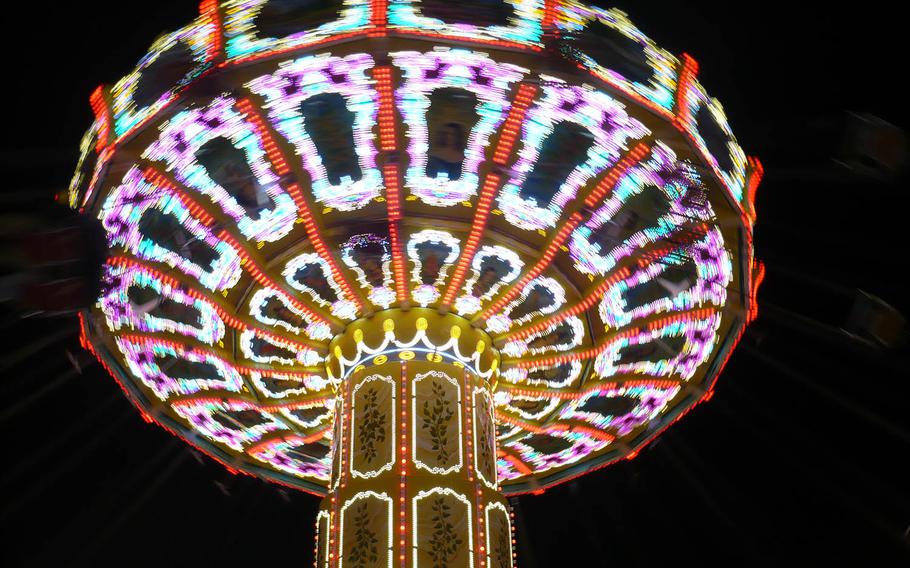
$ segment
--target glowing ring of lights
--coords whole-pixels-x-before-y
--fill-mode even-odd
[[[662,50],[620,12],[584,6],[571,0],[503,0],[507,23],[453,22],[425,11],[419,0],[343,0],[342,11],[280,37],[269,37],[268,0],[205,1],[197,21],[158,40],[130,75],[90,96],[96,119],[83,139],[67,202],[102,220],[111,250],[103,294],[94,309],[82,314],[83,342],[100,358],[142,413],[235,470],[323,495],[332,483],[330,445],[339,443],[329,423],[345,378],[354,370],[395,360],[449,361],[491,381],[500,449],[497,477],[506,495],[539,489],[631,455],[712,392],[715,380],[756,309],[755,294],[762,272],[752,253],[753,198],[763,170],[737,143],[722,107],[697,80],[697,63]],[[587,32],[610,34],[635,65],[615,67],[584,37]],[[585,153],[553,152],[554,139]]]

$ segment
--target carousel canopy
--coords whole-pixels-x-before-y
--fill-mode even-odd
[[[90,97],[97,118],[83,140],[81,159],[70,189],[70,205],[101,219],[109,244],[102,297],[83,317],[84,342],[101,359],[142,414],[237,471],[320,494],[328,484],[335,391],[345,374],[370,357],[445,357],[493,381],[499,444],[498,473],[505,494],[533,491],[633,455],[711,392],[716,379],[751,316],[761,272],[752,251],[753,199],[762,168],[738,146],[721,106],[698,82],[695,61],[663,51],[617,10],[594,9],[571,1],[517,0],[492,1],[386,0],[361,1],[205,0],[198,20],[158,39],[132,72]]]

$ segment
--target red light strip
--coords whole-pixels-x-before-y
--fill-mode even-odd
[[[515,513],[510,502],[509,507],[509,522],[511,538],[512,560],[512,566],[514,567],[518,565],[517,558],[518,555],[517,550],[517,539]]]
[[[386,194],[392,264],[397,299],[399,303],[408,302],[409,296],[405,264],[400,234],[401,206],[401,190],[400,171],[397,163],[390,162],[383,165],[383,172]],[[377,90],[379,97],[378,121],[379,129],[380,149],[385,152],[395,152],[397,148],[397,135],[395,117],[395,104],[392,83],[392,70],[388,65],[374,68],[373,76],[377,83]]]
[[[397,164],[386,164],[383,168],[383,172],[386,189],[386,197],[388,213],[388,219],[391,224],[397,224],[401,219],[400,193],[399,174]]]
[[[681,385],[680,381],[674,380],[657,380],[638,379],[634,380],[623,381],[622,385],[628,388],[643,387],[667,389]]]
[[[345,294],[357,307],[358,312],[363,311],[363,303],[357,294],[353,290],[342,273],[321,236],[310,209],[298,184],[294,182],[287,185],[287,189],[298,208],[298,212],[304,224],[307,235],[317,254],[329,265],[333,278],[342,288]],[[247,118],[254,127],[262,142],[268,157],[276,172],[282,179],[290,175],[291,171],[287,161],[278,147],[270,130],[250,99],[246,98],[238,101],[237,107]]]
[[[465,435],[462,442],[464,454],[466,458],[468,477],[468,482],[473,485],[475,516],[478,520],[474,537],[476,541],[474,551],[477,556],[478,564],[483,557],[480,552],[483,531],[480,521],[482,517],[482,505],[480,501],[482,490],[479,477],[476,473],[474,458],[475,444],[473,412],[474,408],[473,388],[474,380],[472,376],[467,370],[463,370],[461,383],[462,403],[465,419]],[[484,444],[483,440],[477,441]]]
[[[348,390],[349,384],[345,383],[341,388],[340,393],[343,407],[351,409],[349,412],[343,412],[341,442],[342,448],[347,448],[347,440],[348,430],[350,427],[350,418],[353,413],[353,400],[354,392]],[[353,455],[349,455],[342,449],[341,458],[339,462],[341,469],[339,476],[340,489],[346,488],[349,474],[346,458],[353,460]],[[353,431],[349,434],[353,435]]]
[[[340,534],[340,514],[339,512],[340,506],[337,499],[337,494],[334,492],[329,494],[330,504],[330,522],[331,527],[329,531],[328,543],[329,549],[329,557],[328,566],[333,567],[339,566],[337,560],[341,554],[340,543],[336,549],[336,535]]]
[[[579,432],[597,440],[609,442],[615,441],[616,436],[590,426],[581,424],[571,424],[569,428],[569,432]]]
[[[501,182],[500,174],[488,173],[484,181],[475,212],[472,228],[442,301],[442,305],[450,305],[463,283],[469,266],[478,247],[489,217],[493,198]],[[494,162],[503,166],[511,155],[519,135],[528,110],[538,90],[537,86],[525,83],[520,85],[503,127],[494,156]]]
[[[203,0],[200,5],[200,13],[202,18],[207,21],[214,27],[210,37],[207,49],[207,62],[212,63],[222,58],[224,45],[223,34],[223,24],[221,16],[219,12],[219,5],[217,0]]]
[[[369,35],[372,37],[379,37],[385,35],[387,32],[388,18],[388,0],[371,0],[371,25],[375,27],[375,30],[371,31]]]
[[[618,181],[627,173],[629,169],[641,162],[650,151],[651,147],[648,143],[640,142],[614,165],[607,174],[588,195],[585,201],[585,206],[591,208],[600,205],[603,199],[608,193],[612,191]]]
[[[519,458],[506,450],[500,449],[497,452],[498,457],[501,457],[510,462],[515,468],[517,470],[524,475],[530,475],[534,473],[534,470],[532,469]]]
[[[695,81],[698,72],[699,64],[689,55],[683,52],[682,57],[682,67],[680,71],[675,100],[675,116],[673,121],[677,128],[684,132],[688,133],[692,125],[692,118],[689,106],[690,85]]]
[[[328,319],[309,308],[284,288],[268,278],[251,257],[247,250],[225,228],[217,236],[231,246],[244,262],[240,263],[260,285],[278,290],[299,310],[319,322],[331,325]],[[148,166],[143,174],[148,182],[173,192],[195,218],[207,227],[212,228],[215,222],[214,218],[210,215],[195,201],[152,166]]]
[[[521,339],[555,325],[588,309],[601,299],[607,289],[621,280],[629,276],[632,272],[627,268],[623,267],[613,274],[610,278],[606,279],[591,292],[580,302],[568,309],[562,311],[542,321],[527,329],[509,335],[506,340],[509,341]]]
[[[485,179],[475,212],[473,224],[464,249],[456,267],[445,294],[442,300],[442,304],[447,305],[451,304],[464,281],[469,266],[480,243],[490,212],[493,198],[500,184],[501,177],[497,174],[489,173]]]
[[[521,127],[525,119],[527,112],[537,93],[539,87],[524,82],[519,87],[514,101],[502,128],[502,132],[495,152],[493,161],[500,165],[506,165],[511,155],[517,140],[521,132]]]
[[[660,328],[680,321],[705,319],[715,314],[717,309],[712,307],[691,310],[670,315],[666,317],[655,320],[647,324],[647,330],[652,331]]]
[[[241,265],[257,283],[264,287],[276,289],[284,295],[294,307],[316,320],[330,325],[329,320],[317,314],[296,298],[293,294],[270,278],[266,274],[252,258],[245,248],[240,245],[234,237],[223,229],[217,236],[231,246],[242,260]]]
[[[313,556],[314,560],[313,563],[313,568],[319,568],[319,541],[321,528],[319,519],[317,516],[316,529],[314,532],[314,543]]]
[[[90,96],[90,104],[98,122],[98,129],[96,147],[95,149],[98,154],[110,143],[111,131],[111,111],[106,96],[104,86],[102,85],[97,87]]]
[[[389,227],[390,245],[392,253],[392,261],[396,293],[396,297],[399,303],[406,302],[409,298],[409,294],[406,283],[407,279],[406,274],[399,231],[399,224],[396,222],[390,222]]]
[[[542,428],[534,425],[533,424],[516,419],[496,409],[495,413],[497,419],[510,425],[519,427],[534,434],[548,434],[551,432],[561,432],[569,430],[569,428],[566,424],[558,423],[552,425],[546,428]]]
[[[376,81],[376,86],[379,99],[378,122],[379,126],[380,148],[384,151],[395,151],[397,146],[395,123],[395,105],[392,84],[392,69],[388,66],[381,66],[374,69],[373,76]]]
[[[467,462],[468,479],[469,483],[474,483],[475,479],[475,474],[473,454],[473,396],[469,382],[467,371],[464,371],[462,385],[462,404],[465,417],[465,425],[464,450]]]
[[[757,218],[755,206],[755,201],[757,190],[764,176],[764,169],[762,164],[758,158],[754,157],[748,157],[747,163],[751,171],[747,183],[747,193],[748,207],[746,214],[753,224]]]
[[[151,275],[171,287],[179,290],[194,299],[205,301],[211,305],[227,326],[240,331],[252,330],[258,335],[281,342],[311,348],[321,348],[325,349],[325,345],[317,343],[301,342],[270,332],[257,326],[251,325],[230,314],[226,310],[203,293],[186,285],[174,278],[148,266],[142,262],[123,256],[115,256],[107,260],[108,265],[119,267],[130,267],[139,269]],[[307,314],[315,319],[319,319],[317,315]]]
[[[527,273],[501,297],[481,313],[480,319],[485,319],[498,312],[518,295],[529,282],[540,275],[550,264],[552,260],[571,234],[584,218],[579,212],[572,214],[559,230],[545,250],[541,257],[531,270]]]
[[[344,382],[341,388],[342,404],[344,408],[351,409],[343,414],[342,433],[341,438],[342,444],[346,451],[342,450],[340,464],[342,472],[339,475],[339,481],[341,488],[345,488],[351,475],[350,464],[354,458],[350,442],[350,438],[354,435],[352,423],[353,417],[353,407],[354,393],[350,383]]]
[[[677,250],[689,245],[706,236],[709,229],[708,223],[699,223],[690,228],[684,227],[672,234],[673,238],[678,235],[681,237],[681,242],[644,252],[640,256],[637,261],[639,267],[644,268]]]
[[[757,293],[765,278],[766,272],[766,268],[764,263],[760,261],[756,261],[752,271],[752,283],[749,296],[748,324],[756,319],[758,315],[759,309],[757,298]]]
[[[174,194],[194,218],[208,228],[212,228],[216,220],[197,202],[193,199],[189,197],[187,193],[170,180],[154,166],[147,166],[143,172],[144,179],[149,183]]]
[[[246,116],[247,119],[253,126],[262,143],[271,164],[279,176],[288,176],[291,172],[290,167],[278,147],[268,127],[260,114],[255,108],[251,100],[247,98],[239,100],[236,105],[239,111]]]

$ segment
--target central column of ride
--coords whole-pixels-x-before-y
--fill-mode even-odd
[[[408,310],[389,310],[353,323],[332,342],[329,373],[338,385],[335,419],[332,480],[329,495],[324,499],[317,521],[317,568],[399,567],[482,567],[509,568],[513,563],[510,508],[499,491],[496,475],[497,453],[491,382],[496,380],[500,358],[487,335],[462,318],[419,308]]]

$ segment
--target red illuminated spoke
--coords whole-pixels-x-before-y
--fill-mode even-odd
[[[262,267],[262,263],[254,259],[251,252],[241,245],[238,240],[224,228],[217,236],[232,247],[241,259],[241,265],[256,283],[265,288],[275,289],[285,296],[291,304],[295,308],[318,322],[335,327],[340,326],[335,320],[325,317],[309,307],[297,297],[296,292],[280,284],[268,276],[266,272]]]
[[[557,254],[575,229],[580,225],[584,218],[581,214],[576,212],[571,215],[552,239],[535,265],[524,275],[495,302],[482,312],[478,319],[486,319],[499,312],[510,302],[515,299],[528,284],[543,273],[550,265]]]
[[[262,263],[255,260],[253,253],[240,242],[243,242],[223,227],[215,236],[233,248],[242,261],[241,265],[257,283],[264,287],[275,289],[281,292],[295,308],[316,322],[331,326],[338,326],[336,321],[317,312],[301,301],[294,292],[272,280],[261,267]],[[148,166],[144,172],[144,176],[150,183],[173,193],[189,211],[192,217],[211,230],[216,230],[219,226],[215,219],[200,205],[188,195],[186,190],[179,185],[176,181],[166,176],[153,166]]]
[[[189,195],[193,192],[172,177],[163,172],[154,165],[149,165],[143,169],[143,176],[147,182],[161,189],[163,189],[175,195],[187,209],[191,216],[207,228],[211,229],[216,226],[216,219],[209,211],[193,198]]]
[[[585,200],[586,212],[574,212],[562,226],[547,246],[536,264],[499,298],[479,315],[477,320],[484,320],[499,312],[510,302],[515,299],[528,284],[543,273],[550,265],[555,257],[572,233],[582,222],[589,219],[594,207],[598,206],[611,191],[615,185],[629,169],[639,163],[650,151],[650,145],[640,142],[614,165],[600,181],[594,187]]]
[[[245,318],[238,318],[236,309],[228,310],[214,298],[171,276],[163,273],[138,260],[121,256],[116,256],[107,260],[109,265],[119,267],[133,267],[142,270],[166,285],[179,290],[192,298],[206,302],[213,307],[226,326],[241,332],[252,331],[258,336],[278,340],[283,342],[302,345],[323,353],[327,348],[324,343],[292,337],[282,332],[276,333],[265,329],[252,323]]]
[[[407,302],[409,298],[409,294],[407,286],[407,278],[405,268],[405,263],[402,249],[401,238],[399,231],[399,223],[395,222],[390,222],[389,229],[390,245],[392,257],[393,272],[395,281],[396,297],[399,303],[403,303]]]
[[[697,224],[692,227],[686,226],[680,227],[666,239],[676,238],[679,234],[685,241],[667,246],[663,240],[638,250],[629,257],[622,260],[620,264],[603,277],[599,282],[581,301],[570,307],[532,324],[528,324],[508,335],[504,340],[509,341],[522,339],[560,323],[571,317],[576,316],[595,306],[609,288],[621,280],[630,276],[634,270],[642,270],[655,263],[665,260],[667,256],[682,250],[694,241],[693,235],[703,235],[707,228],[706,224]],[[627,325],[636,325],[639,320],[635,320]]]
[[[363,312],[363,301],[354,290],[340,270],[335,256],[327,246],[316,223],[310,206],[299,185],[296,181],[290,181],[292,170],[288,161],[276,141],[276,135],[273,129],[263,117],[263,113],[254,104],[250,97],[239,100],[236,107],[249,121],[253,126],[261,140],[274,170],[282,180],[282,184],[294,200],[298,210],[298,214],[303,222],[308,237],[315,251],[328,265],[333,278],[343,290],[346,297],[356,305],[358,312]]]
[[[645,142],[639,142],[615,164],[592,190],[585,200],[585,207],[592,209],[598,207],[612,191],[619,180],[633,167],[639,163],[647,156],[651,149],[651,145]]]
[[[622,337],[633,336],[644,330],[655,329],[680,321],[704,319],[718,313],[719,308],[709,307],[678,312],[670,315],[662,314],[639,320],[621,328],[608,333],[597,346],[538,358],[523,357],[518,360],[510,360],[504,361],[519,368],[550,367],[576,361],[585,361],[595,358],[606,350],[613,342]]]
[[[756,319],[758,315],[759,309],[757,297],[758,291],[764,280],[766,271],[765,263],[756,260],[752,269],[749,302],[748,321],[750,322]]]
[[[275,373],[301,379],[324,372],[323,367],[308,367],[301,365],[284,365],[279,368],[267,365],[237,365],[228,362],[225,355],[211,348],[191,346],[189,344],[155,336],[151,334],[130,333],[117,336],[123,339],[135,343],[148,344],[150,343],[172,347],[179,352],[190,352],[198,354],[207,355],[223,360],[240,374],[246,376],[254,372],[263,373]]]
[[[235,236],[224,227],[215,236],[231,246],[243,261],[241,265],[257,283],[264,287],[278,290],[289,300],[294,307],[316,322],[332,326],[334,320],[312,309],[300,300],[295,293],[280,285],[268,277],[261,267],[262,263],[254,259],[254,253],[241,243],[244,242]],[[148,166],[144,172],[144,177],[152,184],[168,190],[178,197],[193,217],[209,229],[214,231],[221,226],[206,210],[188,195],[188,190],[172,178],[167,176],[154,166]]]
[[[388,8],[388,0],[371,0],[371,24],[376,29],[372,31],[370,35],[374,37],[385,35],[387,31],[388,20],[387,16]]]
[[[479,246],[489,218],[493,200],[500,187],[502,179],[499,174],[489,173],[484,180],[476,208],[471,230],[441,303],[446,306],[450,305],[463,284],[469,267]],[[499,141],[495,149],[493,162],[499,165],[505,165],[511,158],[528,110],[538,91],[537,86],[524,83],[519,86],[508,115],[503,125]]]
[[[396,298],[399,303],[406,303],[409,299],[408,282],[400,232],[400,221],[402,217],[401,184],[400,168],[398,163],[390,161],[383,166],[383,176],[385,185],[393,275],[395,283]],[[392,156],[398,151],[395,103],[392,82],[392,69],[387,66],[380,66],[374,70],[373,75],[376,80],[376,87],[379,98],[378,120],[379,128],[379,144],[382,151],[390,153],[386,156]]]
[[[511,334],[507,336],[506,341],[510,341],[522,339],[528,336],[556,325],[571,317],[576,316],[587,310],[597,304],[602,298],[607,289],[617,282],[630,275],[630,271],[626,268],[621,268],[612,274],[609,278],[605,279],[579,302],[567,309],[563,310],[520,331]]]

